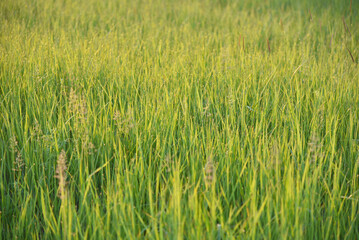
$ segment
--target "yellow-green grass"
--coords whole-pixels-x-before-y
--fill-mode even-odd
[[[1,0],[0,6],[0,239],[132,239],[136,238],[157,239],[359,239],[359,98],[358,51],[359,41],[359,2],[355,0],[311,1],[280,0],[246,1],[206,0],[201,1],[127,0]]]

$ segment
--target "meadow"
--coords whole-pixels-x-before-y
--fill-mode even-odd
[[[343,0],[190,0],[1,0],[0,5],[0,239],[359,239],[359,74],[358,62],[359,48],[359,1]]]

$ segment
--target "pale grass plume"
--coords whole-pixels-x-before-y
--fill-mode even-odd
[[[69,98],[69,112],[73,114],[76,114],[78,112],[79,106],[79,99],[76,93],[73,88],[70,89]]]
[[[52,136],[44,133],[42,129],[40,124],[39,124],[38,120],[35,119],[35,121],[33,125],[31,133],[30,133],[32,138],[33,138],[39,143],[41,142],[45,145],[43,146],[49,147],[52,143]]]
[[[211,104],[209,99],[206,99],[204,102],[203,110],[202,111],[202,115],[205,117],[210,118],[212,116],[211,109],[210,111]]]
[[[16,172],[20,172],[21,171],[23,166],[25,165],[23,160],[21,152],[19,150],[18,146],[18,142],[15,136],[12,136],[10,139],[9,147],[10,147],[11,152],[15,154],[16,155],[14,163],[14,168],[12,170]]]
[[[211,186],[214,181],[215,177],[215,166],[212,157],[209,157],[207,160],[206,164],[204,168],[205,180],[206,186]]]
[[[20,152],[18,150],[17,153],[14,165],[15,165],[15,169],[14,167],[13,171],[19,171],[17,172],[21,171],[22,167],[26,164],[24,164],[22,156]]]
[[[234,105],[236,100],[232,90],[230,90],[228,96],[226,97],[229,105],[232,109]]]
[[[97,150],[95,146],[92,142],[88,141],[85,141],[83,145],[84,153],[88,155],[93,155],[96,151],[97,153]]]
[[[88,108],[85,96],[77,94],[75,90],[71,87],[69,95],[69,112],[73,120],[73,128],[75,135],[75,141],[76,143],[80,141],[83,143],[81,149],[85,155],[91,155],[95,147],[90,141],[88,126]]]
[[[322,145],[319,138],[317,133],[312,133],[309,140],[308,145],[310,157],[310,161],[313,162],[314,162],[320,157],[322,157],[321,151]]]
[[[12,136],[9,141],[9,145],[11,152],[15,153],[17,150],[18,144],[17,140],[15,136]]]
[[[43,133],[40,125],[36,119],[31,133],[32,138],[33,137],[37,137],[37,140],[39,140],[39,139],[42,135]]]
[[[282,161],[280,155],[280,147],[279,143],[275,140],[272,140],[269,146],[269,157],[270,161],[269,162],[269,166],[267,167],[274,168],[280,164],[281,164]]]
[[[173,156],[170,155],[172,154],[169,154],[165,157],[164,162],[164,170],[165,168],[166,172],[170,172],[172,168],[173,164]]]
[[[69,112],[76,117],[84,124],[87,119],[87,114],[88,112],[86,100],[84,95],[80,96],[82,95],[79,96],[73,88],[70,89],[69,98]]]
[[[67,184],[66,179],[67,179],[67,175],[66,170],[67,170],[66,159],[66,154],[64,150],[62,150],[59,155],[58,157],[55,178],[57,178],[59,182],[58,185],[58,195],[61,200],[62,200],[66,197],[67,193],[66,184]]]
[[[133,115],[132,110],[133,109],[129,108],[126,114],[121,114],[121,112],[116,110],[113,116],[114,124],[116,125],[119,132],[124,134],[128,134],[132,128],[133,129],[135,127],[135,123]]]

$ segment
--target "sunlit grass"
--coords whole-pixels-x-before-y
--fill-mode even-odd
[[[243,238],[294,239],[357,239],[359,235],[359,80],[358,60],[359,32],[358,1],[296,1],[292,0],[246,1],[207,0],[199,1],[79,0],[75,1],[21,0],[3,0],[0,4],[0,239],[69,239],[73,238],[114,239],[239,239]]]

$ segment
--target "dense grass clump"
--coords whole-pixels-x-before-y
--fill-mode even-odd
[[[294,239],[359,239],[359,49],[359,2],[347,0],[266,0],[237,1],[233,0],[153,0],[149,1],[133,0],[1,0],[0,5],[0,239],[75,239],[80,238],[103,239],[239,239],[243,238]]]

